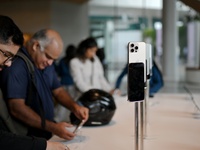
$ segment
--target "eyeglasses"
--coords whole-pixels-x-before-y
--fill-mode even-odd
[[[6,56],[6,60],[3,62],[3,66],[4,65],[10,61],[13,61],[15,57],[15,55],[9,52],[4,52],[4,51],[0,49],[0,51],[4,56],[5,58]]]

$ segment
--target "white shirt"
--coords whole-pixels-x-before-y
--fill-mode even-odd
[[[87,91],[91,89],[99,89],[103,90],[107,92],[110,92],[112,89],[110,85],[106,79],[105,78],[103,68],[101,63],[97,56],[94,56],[94,60],[92,63],[92,61],[88,59],[83,62],[78,58],[73,58],[70,62],[70,68],[71,74],[73,78],[74,82],[76,86],[82,93]]]

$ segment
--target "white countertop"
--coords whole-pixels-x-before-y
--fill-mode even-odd
[[[197,110],[193,102],[188,94],[174,94],[156,94],[155,97],[148,100],[148,118],[147,122],[146,135],[143,141],[144,143],[144,150],[200,150],[200,111]],[[117,108],[114,116],[110,124],[104,126],[92,127],[83,127],[76,138],[70,141],[66,141],[55,136],[51,140],[63,142],[68,145],[71,150],[135,150],[135,137],[134,133],[135,129],[134,118],[135,103],[128,102],[126,97],[115,97],[116,104]],[[193,96],[194,100],[197,104],[200,104],[200,94],[194,94]]]
[[[134,124],[133,120],[134,110],[134,103],[132,103],[128,102],[126,97],[115,97],[116,106],[117,108],[113,117],[111,121],[108,125],[92,127],[83,127],[78,133],[77,137],[70,141],[66,141],[56,136],[54,136],[51,140],[55,141],[59,141],[65,143],[72,150],[133,150],[134,136],[133,131],[134,133]]]

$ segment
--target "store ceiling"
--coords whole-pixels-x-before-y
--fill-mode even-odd
[[[186,5],[187,5],[192,8],[196,11],[200,13],[200,0],[179,0],[182,2]]]
[[[200,12],[200,0],[179,0],[182,2],[195,10],[195,11]],[[63,1],[70,2],[80,4],[88,2],[90,0],[61,0],[59,1]],[[9,2],[16,1],[29,1],[27,0],[0,0],[0,2],[8,2],[11,1]],[[46,0],[49,1],[55,1],[53,0]],[[29,0],[32,1],[36,1],[34,0]]]
[[[88,2],[90,0],[62,0],[65,1],[76,3],[80,3],[78,4]]]

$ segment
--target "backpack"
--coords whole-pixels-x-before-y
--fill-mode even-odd
[[[9,112],[6,104],[4,100],[1,97],[0,102],[0,116],[3,120],[3,121],[10,132],[20,135],[26,135],[28,131],[28,127],[23,123],[21,121],[17,120],[11,116]],[[26,55],[19,51],[17,51],[19,52],[15,55],[22,58],[25,62],[28,68],[31,78],[31,83],[28,90],[29,90],[28,97],[28,99],[25,104],[29,106],[32,100],[31,98],[32,98],[33,91],[37,91],[35,79],[34,72],[34,66],[32,62],[30,61]],[[40,96],[39,95],[40,111],[40,116],[42,121],[41,125],[43,129],[45,126],[45,120],[43,106]]]

